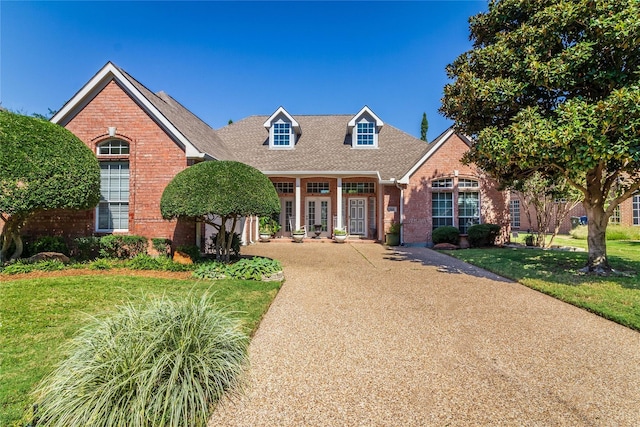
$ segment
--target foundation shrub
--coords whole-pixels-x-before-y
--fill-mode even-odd
[[[129,259],[134,257],[139,254],[146,254],[148,242],[147,238],[142,236],[130,235],[108,235],[100,238],[100,256],[106,258]]]
[[[155,250],[161,255],[168,256],[170,256],[171,243],[172,243],[170,239],[164,238],[152,238],[152,245]]]
[[[458,245],[460,238],[460,234],[459,230],[455,227],[449,226],[443,226],[435,229],[432,234],[432,239],[434,244],[444,243],[448,243]]]
[[[74,239],[72,247],[72,255],[75,259],[79,261],[83,261],[94,260],[99,256],[100,252],[100,238],[95,236],[87,236],[85,237],[81,237]]]
[[[495,224],[490,224],[477,224],[469,227],[468,232],[468,236],[469,242],[472,247],[479,247],[494,246],[496,239],[500,232],[500,226]]]
[[[235,318],[215,305],[209,296],[198,298],[192,296],[177,300],[165,298],[147,301],[140,307],[129,304],[119,307],[115,314],[104,318],[95,318],[72,339],[66,350],[69,356],[58,365],[54,371],[39,384],[34,393],[38,408],[34,424],[50,426],[131,426],[202,427],[206,425],[215,405],[224,394],[238,392],[243,388],[242,375],[248,365],[248,338]]]
[[[31,253],[36,254],[42,252],[53,252],[62,253],[68,256],[69,252],[68,246],[63,238],[59,236],[42,236],[33,242],[30,249]]]

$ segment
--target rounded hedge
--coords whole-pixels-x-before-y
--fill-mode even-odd
[[[472,247],[478,247],[491,246],[495,244],[495,241],[500,232],[500,226],[493,224],[478,224],[471,226],[468,230],[468,236],[469,242]]]
[[[268,177],[249,165],[233,161],[206,161],[189,167],[177,174],[165,189],[161,199],[161,213],[165,219],[171,219],[183,217],[190,218],[202,217],[211,214],[223,217],[254,215],[269,216],[280,211],[280,202],[275,189]]]
[[[458,245],[460,238],[460,234],[459,230],[455,227],[451,226],[443,226],[435,229],[432,234],[432,239],[434,244],[444,243],[448,243]]]
[[[95,155],[80,139],[63,127],[45,120],[12,113],[0,110],[0,212],[11,215],[18,214],[26,214],[47,209],[85,209],[93,207],[100,201],[100,169]]]

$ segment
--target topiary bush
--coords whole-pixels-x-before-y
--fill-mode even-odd
[[[501,228],[499,225],[493,224],[477,224],[472,226],[468,230],[468,236],[469,242],[472,247],[479,247],[494,246],[496,239],[500,232]]]
[[[148,301],[141,308],[130,303],[117,309],[116,313],[108,317],[95,319],[73,338],[67,348],[69,357],[61,362],[54,371],[39,384],[34,394],[38,407],[36,424],[55,427],[70,426],[136,426],[197,427],[206,425],[215,405],[225,393],[235,393],[242,389],[242,375],[248,365],[248,338],[241,328],[240,322],[216,306],[208,295],[199,298],[192,296],[181,300],[160,299]]]
[[[134,257],[139,254],[147,254],[148,239],[142,236],[130,235],[108,235],[100,238],[100,256],[106,258],[129,259]]]
[[[458,245],[460,238],[460,234],[459,230],[455,227],[451,226],[443,226],[435,229],[432,234],[432,240],[434,244],[444,243],[448,243]]]
[[[62,253],[69,256],[69,250],[67,245],[65,241],[62,237],[58,236],[42,236],[37,239],[31,244],[30,251],[35,254],[42,252],[51,252]]]

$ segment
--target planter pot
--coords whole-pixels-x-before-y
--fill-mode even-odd
[[[292,234],[293,238],[296,243],[302,243],[304,236],[304,234]]]
[[[389,246],[399,246],[400,242],[400,235],[398,234],[394,234],[386,233],[386,240],[385,244]]]
[[[339,243],[343,243],[347,238],[347,237],[346,233],[345,235],[334,235],[334,240]]]
[[[260,241],[263,242],[269,242],[271,238],[271,234],[264,233],[260,233],[259,236]]]

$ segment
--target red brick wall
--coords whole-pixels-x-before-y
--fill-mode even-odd
[[[187,167],[188,163],[184,152],[164,131],[115,81],[111,81],[100,93],[83,108],[77,114],[65,127],[78,136],[95,154],[97,145],[108,139],[108,127],[117,127],[116,137],[130,143],[129,165],[130,169],[129,234],[141,235],[149,238],[160,237],[171,239],[175,245],[195,243],[195,228],[193,224],[173,221],[166,221],[162,219],[159,206],[162,193],[169,181],[179,172]],[[42,215],[28,224],[28,232],[35,234],[64,234],[73,237],[95,233],[95,210],[78,214],[71,213]]]
[[[507,236],[509,223],[508,212],[508,195],[496,190],[495,185],[485,174],[473,165],[463,165],[460,160],[469,147],[455,133],[411,176],[409,182],[404,191],[403,242],[412,245],[427,244],[431,242],[432,223],[432,196],[431,181],[444,178],[452,178],[454,186],[452,190],[454,212],[453,225],[457,226],[457,210],[458,194],[456,190],[459,179],[467,178],[479,181],[479,187],[481,210],[481,223],[494,223],[503,226],[504,237]]]

